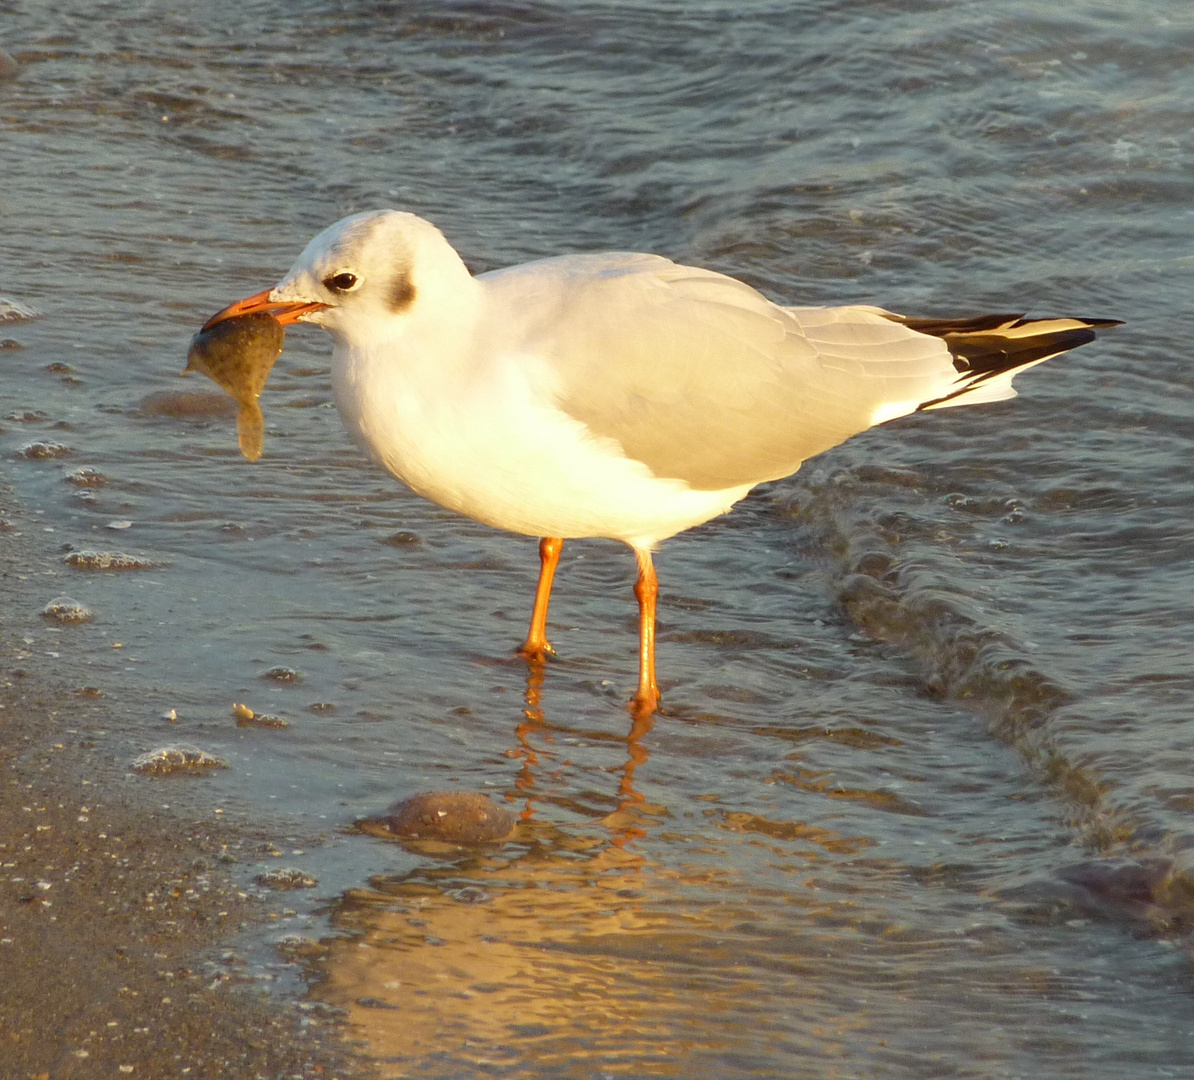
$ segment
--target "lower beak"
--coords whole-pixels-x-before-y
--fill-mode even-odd
[[[268,289],[260,293],[235,302],[215,314],[204,323],[202,330],[207,330],[218,323],[231,318],[253,314],[264,313],[272,315],[279,323],[286,325],[298,321],[303,315],[326,308],[330,305],[321,302],[275,301],[269,300],[272,290]]]

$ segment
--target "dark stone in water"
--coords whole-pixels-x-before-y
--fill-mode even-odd
[[[461,791],[423,792],[395,804],[383,815],[358,822],[360,829],[373,835],[384,835],[413,840],[432,840],[461,845],[483,844],[501,842],[510,836],[517,822],[514,813],[496,804],[487,794]]]
[[[91,571],[128,571],[156,569],[156,565],[150,561],[129,554],[118,552],[104,552],[86,550],[71,552],[65,556],[64,563],[76,569]]]
[[[381,543],[391,546],[402,548],[420,546],[422,542],[420,538],[415,534],[407,531],[398,531],[382,539]]]
[[[302,681],[302,674],[295,669],[283,666],[276,666],[262,673],[260,677],[266,679],[277,682],[288,683],[296,683]]]
[[[83,467],[63,477],[67,482],[77,487],[99,487],[106,486],[109,482],[108,478],[96,469],[88,467]]]
[[[32,308],[8,297],[0,296],[0,324],[12,322],[21,322],[33,319],[38,317],[39,312]]]
[[[275,715],[257,713],[245,704],[233,703],[232,712],[236,718],[238,727],[260,727],[282,729],[289,727],[289,723],[281,717]]]
[[[54,441],[47,440],[28,443],[18,449],[18,454],[30,460],[40,460],[57,458],[67,455],[71,452],[69,447]]]
[[[131,770],[144,775],[159,776],[186,774],[201,774],[214,769],[223,769],[228,767],[227,762],[197,747],[186,745],[172,745],[149,751],[135,758],[130,765]]]
[[[286,891],[290,890],[316,888],[319,883],[317,879],[298,868],[287,867],[268,870],[256,876],[255,880],[257,884],[270,889]]]
[[[59,596],[48,602],[42,612],[44,616],[69,624],[79,624],[91,621],[94,617],[93,611],[85,605],[67,596]]]
[[[139,410],[143,416],[165,416],[173,418],[231,418],[237,416],[239,411],[237,403],[226,395],[214,392],[185,392],[159,391],[147,395],[140,401]]]

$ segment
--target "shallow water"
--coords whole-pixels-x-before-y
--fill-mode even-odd
[[[0,297],[41,313],[0,322],[2,475],[45,529],[45,603],[65,594],[95,612],[88,624],[39,623],[28,645],[128,707],[110,737],[118,753],[191,743],[231,764],[200,780],[135,779],[212,808],[272,822],[290,864],[320,878],[292,906],[325,912],[306,932],[336,932],[315,994],[344,1008],[392,1075],[1178,1077],[1194,1067],[1189,951],[1194,793],[1191,384],[1186,355],[1194,202],[1190,6],[1154,3],[466,4],[215,3],[191,15],[164,4],[0,4],[0,44],[21,66],[0,84]],[[1128,319],[1118,332],[1021,378],[1018,401],[911,417],[857,438],[662,549],[659,659],[665,711],[636,729],[622,706],[635,681],[633,558],[609,542],[567,543],[551,610],[559,658],[535,686],[517,657],[538,566],[533,540],[500,535],[421,501],[360,457],[331,406],[328,341],[314,328],[293,329],[264,396],[265,456],[253,466],[240,459],[232,410],[205,381],[178,381],[190,336],[208,314],[277,280],[313,233],[344,213],[394,204],[436,220],[475,270],[572,250],[645,249],[730,272],[791,303],[870,301],[918,315],[1020,309]],[[467,854],[404,847],[343,830],[419,789],[487,790],[522,815],[513,841]],[[152,565],[125,570],[59,561],[72,551],[133,554]],[[232,702],[289,720],[287,728],[237,727]],[[68,452],[22,455],[36,441]]]

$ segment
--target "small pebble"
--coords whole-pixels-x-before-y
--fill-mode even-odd
[[[23,457],[30,460],[41,460],[58,458],[72,453],[70,448],[63,444],[47,440],[45,441],[37,441],[25,444],[18,449],[18,453]]]
[[[67,596],[60,596],[49,601],[43,610],[42,614],[47,617],[53,618],[65,623],[83,623],[91,621],[94,617],[94,612],[83,604]]]
[[[269,870],[257,875],[255,879],[256,883],[264,887],[279,890],[308,889],[318,887],[318,880],[314,877],[297,868],[279,868]]]
[[[18,350],[24,348],[21,342],[11,338],[6,338],[4,339],[0,339],[0,350]]]
[[[279,729],[284,729],[290,726],[287,720],[279,716],[272,714],[257,714],[252,721],[246,722],[238,722],[238,726],[252,726]]]
[[[457,902],[465,904],[479,904],[489,902],[493,897],[479,886],[465,886],[458,889],[447,891],[447,895]]]
[[[406,531],[398,531],[382,539],[382,543],[389,546],[400,547],[413,547],[420,546],[422,542],[420,538],[416,534]]]
[[[50,373],[58,375],[63,383],[68,385],[77,384],[81,381],[76,375],[75,370],[68,364],[60,362],[53,362],[45,366],[45,370]]]
[[[284,936],[277,941],[277,947],[283,951],[299,957],[310,956],[320,956],[325,954],[327,950],[326,946],[317,939],[297,933],[291,933]]]
[[[270,714],[258,714],[246,705],[233,703],[232,711],[237,720],[237,727],[248,727],[252,726],[281,729],[289,727],[289,722],[281,717]]]
[[[80,487],[99,487],[106,486],[109,482],[108,478],[96,469],[88,467],[84,467],[67,474],[64,478],[70,484]]]
[[[125,530],[131,528],[133,524],[132,520],[122,519],[110,521],[106,524],[107,528],[115,530]]]
[[[163,776],[176,773],[199,772],[228,767],[227,762],[199,748],[189,745],[174,745],[159,748],[145,753],[134,759],[130,766],[132,771],[145,775]]]
[[[155,568],[153,563],[135,556],[118,552],[101,552],[86,550],[68,553],[64,558],[64,562],[73,568],[92,571],[125,570],[138,570]]]
[[[28,321],[37,318],[40,314],[36,309],[4,296],[0,296],[0,323]]]
[[[294,669],[282,666],[276,666],[262,673],[261,678],[279,682],[298,683],[302,678],[301,673]]]

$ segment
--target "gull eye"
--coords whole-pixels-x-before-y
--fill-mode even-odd
[[[330,290],[334,292],[350,292],[358,286],[359,282],[357,275],[348,271],[340,271],[324,279],[323,284]]]

